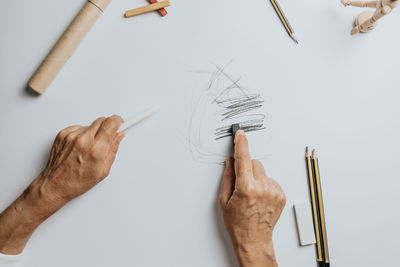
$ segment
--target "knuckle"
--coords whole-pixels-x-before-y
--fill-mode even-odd
[[[81,148],[85,147],[86,141],[85,137],[82,135],[80,136],[79,136],[74,140],[74,144],[76,147]]]
[[[91,126],[95,125],[99,125],[100,123],[100,126],[105,119],[105,117],[101,116],[103,117],[99,117],[97,118],[92,122]]]
[[[111,117],[107,118],[106,118],[103,123],[102,126],[103,129],[108,130],[109,130],[111,126],[113,123],[113,121]]]
[[[249,153],[245,152],[241,153],[239,153],[235,155],[236,160],[242,161],[244,160],[248,160],[250,158]]]
[[[275,202],[280,202],[280,194],[274,190],[273,189],[270,193],[270,198]]]
[[[248,197],[252,197],[256,195],[257,194],[255,186],[250,182],[245,182],[242,186],[240,191],[242,195],[243,196]]]
[[[280,199],[282,204],[285,205],[286,205],[287,199],[286,195],[282,192],[280,195]]]
[[[91,146],[89,150],[89,154],[92,158],[97,159],[102,158],[103,153],[101,152],[105,151],[103,147],[99,144],[94,144],[96,145]]]
[[[247,179],[254,178],[254,177],[251,167],[243,166],[239,168],[238,169],[236,173],[237,176],[241,179]]]
[[[66,135],[66,131],[64,130],[63,130],[59,132],[56,137],[56,140],[60,140],[64,139]]]
[[[277,182],[273,180],[275,185],[275,192],[276,192],[278,196],[278,200],[283,203],[287,203],[286,202],[287,199],[285,194],[281,187]]]
[[[271,194],[270,190],[267,185],[264,185],[260,186],[257,192],[257,196],[261,199],[266,200],[271,198]]]
[[[106,118],[103,123],[101,127],[107,132],[111,132],[117,125],[122,123],[122,119],[121,117],[117,115],[113,115],[113,116]]]
[[[262,195],[269,195],[269,189],[270,191],[268,184],[264,183],[261,188],[263,189],[261,191]]]
[[[279,205],[281,204],[283,207],[286,203],[286,197],[284,193],[282,191],[278,190],[269,190],[268,195],[268,199],[269,199],[274,203],[275,203]]]
[[[75,138],[73,134],[69,133],[70,134],[67,134],[65,138],[67,143],[72,143],[73,142]]]

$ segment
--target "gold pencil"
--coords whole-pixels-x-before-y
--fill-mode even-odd
[[[317,261],[319,265],[319,266],[323,266],[324,263],[323,258],[322,241],[321,243],[320,226],[318,212],[317,196],[315,187],[314,178],[314,172],[312,166],[311,156],[310,156],[308,147],[306,147],[305,157],[306,161],[308,178],[309,182],[309,186],[311,201],[313,217],[314,227],[315,229],[316,243]]]
[[[276,12],[286,30],[292,40],[298,44],[298,42],[294,34],[294,32],[289,22],[279,5],[276,1],[277,0],[270,0],[270,1]]]
[[[321,186],[320,175],[318,159],[315,149],[312,152],[312,164],[314,168],[315,180],[315,184],[317,192],[317,196],[319,212],[319,216],[321,225],[321,232],[322,236],[323,248],[324,262],[326,267],[329,267],[330,263],[329,257],[328,246],[326,227],[325,217],[324,212],[324,208],[322,194],[322,190]]]

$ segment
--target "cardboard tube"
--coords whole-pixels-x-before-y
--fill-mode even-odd
[[[46,57],[28,82],[29,87],[36,92],[40,94],[43,94],[61,69],[71,56],[92,27],[111,1],[112,0],[89,0],[80,11],[60,38]]]

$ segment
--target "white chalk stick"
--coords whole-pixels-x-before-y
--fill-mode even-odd
[[[123,132],[138,124],[139,123],[148,118],[154,114],[159,110],[159,106],[154,106],[137,115],[129,118],[122,124],[119,130],[121,132]]]
[[[303,203],[298,203],[294,204],[295,217],[296,217],[298,231],[300,244],[303,246],[313,244],[317,243],[316,242],[315,237],[315,233],[314,229],[313,220],[310,204],[307,202],[301,202]]]

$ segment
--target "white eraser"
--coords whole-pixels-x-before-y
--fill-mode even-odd
[[[317,243],[316,242],[315,237],[315,233],[314,229],[313,220],[310,204],[307,202],[301,202],[303,203],[298,203],[294,204],[295,217],[296,217],[298,233],[299,237],[300,244],[303,246],[313,244]]]

